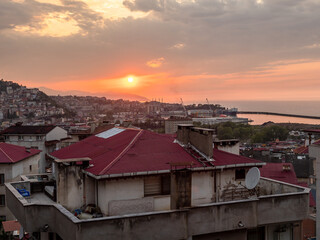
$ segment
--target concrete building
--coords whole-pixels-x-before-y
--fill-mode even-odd
[[[25,147],[33,149],[37,149],[41,150],[41,158],[39,164],[39,172],[44,173],[49,166],[49,163],[46,162],[46,154],[55,150],[56,150],[55,142],[59,141],[68,137],[67,135],[67,131],[59,127],[51,125],[39,126],[24,126],[20,124],[16,124],[7,128],[0,133],[4,138],[5,143],[7,143]]]
[[[22,177],[22,181],[6,184],[9,207],[27,232],[40,232],[44,240],[51,234],[57,234],[63,239],[209,239],[301,239],[301,221],[307,217],[309,204],[309,189],[262,177],[256,187],[250,190],[245,187],[245,176],[250,168],[264,166],[263,162],[226,152],[213,148],[212,130],[185,126],[178,126],[177,140],[170,136],[136,129],[113,128],[50,154],[54,162],[53,175],[47,175],[55,184],[48,185],[50,181],[44,180],[32,181],[28,176]],[[31,197],[25,199],[18,193],[17,188],[24,188],[31,191]],[[35,188],[34,184],[42,187]],[[45,192],[52,198],[46,197]]]
[[[33,174],[38,173],[38,164],[40,157],[40,150],[32,149],[27,149],[27,148],[9,144],[5,143],[0,143],[0,221],[12,220],[15,218],[6,206],[5,186],[4,185],[5,182],[10,182],[20,180],[20,175],[27,174]]]
[[[316,142],[310,145],[309,146],[309,156],[310,158],[314,158],[316,163],[315,170],[315,172],[316,176],[319,176],[320,174],[320,141],[316,141]],[[320,200],[319,202],[320,196],[320,178],[318,177],[316,177],[316,207],[318,210],[316,214],[316,231],[317,239],[320,239],[320,210],[319,212],[320,206]]]
[[[173,134],[177,133],[178,125],[181,124],[193,124],[193,122],[191,118],[179,117],[173,117],[173,116],[165,120],[165,134]]]
[[[248,124],[249,120],[248,118],[244,118],[232,117],[225,116],[227,117],[212,117],[196,118],[192,118],[193,122],[200,122],[201,124],[212,125],[226,122],[230,122],[239,123]]]

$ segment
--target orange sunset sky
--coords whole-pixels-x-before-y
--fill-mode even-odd
[[[316,0],[149,0],[78,0],[0,0],[0,78],[17,82],[28,87],[44,87],[59,91],[75,90],[96,95],[109,97],[124,94],[138,95],[148,99],[161,98],[167,102],[179,102],[181,97],[186,102],[204,102],[207,97],[212,102],[219,100],[320,100],[320,1]]]

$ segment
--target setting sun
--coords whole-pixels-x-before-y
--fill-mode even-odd
[[[132,83],[134,81],[133,77],[129,77],[128,80],[128,82]]]

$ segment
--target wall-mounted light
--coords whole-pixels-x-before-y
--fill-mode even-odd
[[[243,225],[242,221],[239,221],[238,223],[238,227],[242,228],[243,226],[244,228],[244,223]]]

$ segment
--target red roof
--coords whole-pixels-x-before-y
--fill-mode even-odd
[[[28,150],[24,147],[19,146],[5,143],[0,143],[0,163],[15,163],[32,156],[37,154],[41,152],[40,150],[36,149],[28,149]]]
[[[182,147],[177,143],[174,142],[175,138],[170,135],[165,135],[154,133],[149,131],[133,129],[123,129],[123,131],[114,135],[104,138],[95,135],[60,150],[53,152],[51,155],[57,158],[63,159],[89,157],[93,160],[89,163],[93,165],[85,170],[95,175],[104,175],[153,171],[170,170],[170,163],[192,163],[194,167],[204,167],[201,163],[192,156]],[[214,153],[213,157],[215,161],[212,163],[216,166],[244,163],[262,163],[259,161],[214,149]],[[111,131],[116,128],[108,130]]]
[[[293,150],[295,152],[293,153],[300,154],[308,154],[309,150],[308,146],[302,146]]]
[[[298,181],[292,164],[290,163],[268,163],[260,169],[261,176],[264,177],[269,178],[280,181],[304,187],[308,187],[309,186],[305,183],[298,183]],[[309,195],[309,205],[312,206],[316,206],[315,201],[311,193]],[[283,169],[285,168],[286,170]]]
[[[237,164],[258,163],[262,163],[261,161],[246,157],[219,150],[214,148],[213,151],[214,166],[232,165]]]
[[[292,184],[298,184],[298,181],[292,164],[290,163],[267,163],[267,164],[263,166],[260,170],[261,176],[264,177],[269,178],[280,181]]]
[[[320,129],[304,129],[306,130],[302,130],[307,133],[311,133],[320,134]]]
[[[21,227],[20,223],[17,221],[3,221],[2,224],[5,232],[8,232],[19,231]]]
[[[0,134],[46,134],[56,127],[57,126],[51,125],[46,125],[42,126],[11,126],[3,130]]]

